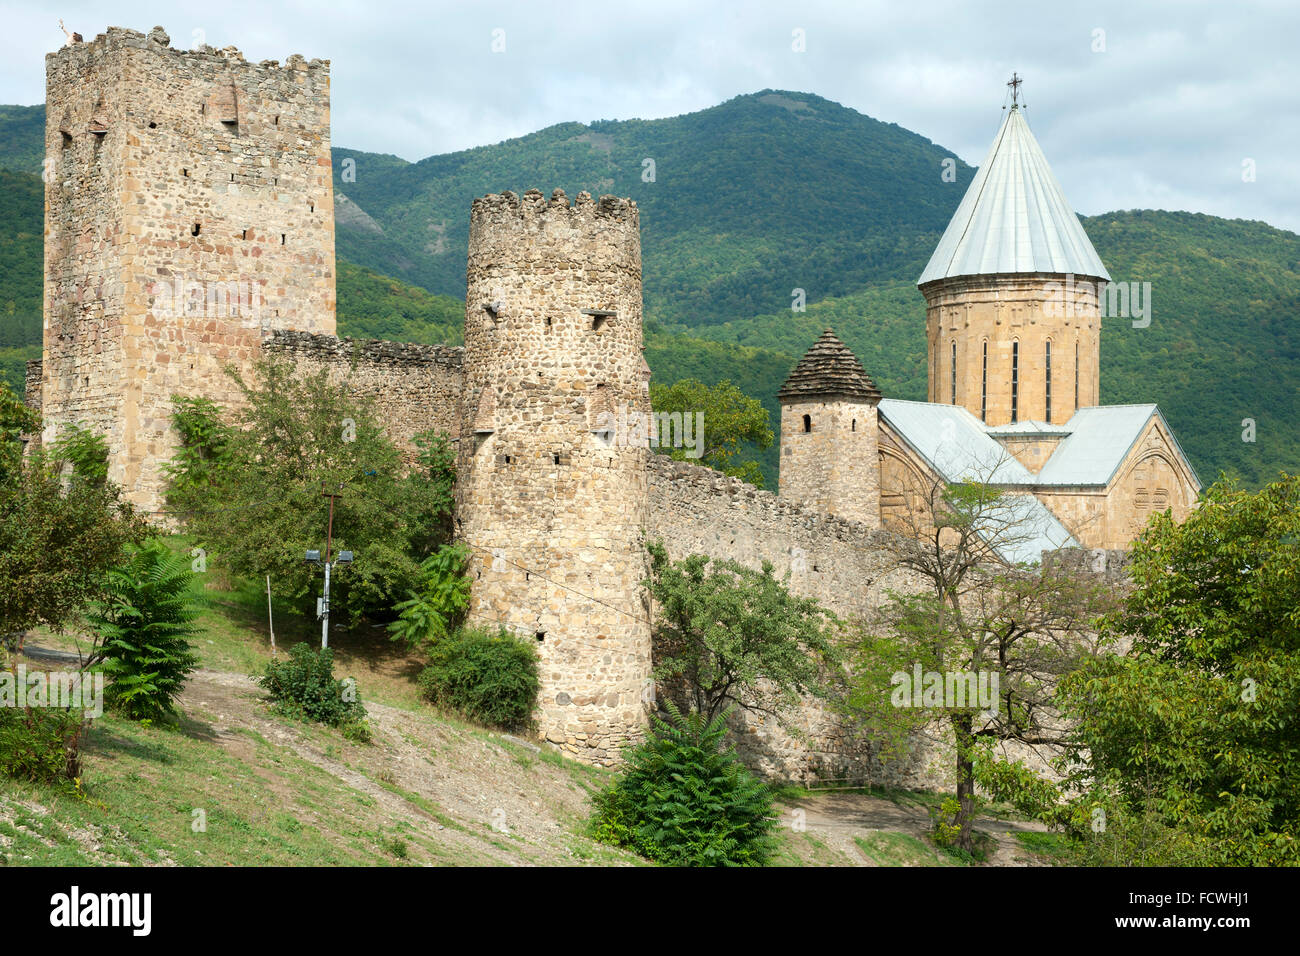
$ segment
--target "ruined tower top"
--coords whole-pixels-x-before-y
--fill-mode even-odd
[[[247,63],[242,53],[235,46],[227,46],[219,49],[202,43],[189,50],[173,48],[170,43],[171,38],[161,26],[155,26],[147,35],[135,30],[119,27],[110,27],[90,41],[67,45],[47,54],[47,62],[52,59],[92,58],[111,51],[127,49],[147,50],[154,53],[163,53],[197,62],[204,60],[209,62],[224,61],[241,64]],[[291,54],[282,68],[277,60],[266,60],[250,65],[257,69],[269,70],[278,69],[311,72],[327,75],[331,62],[327,59],[307,59],[298,54]]]

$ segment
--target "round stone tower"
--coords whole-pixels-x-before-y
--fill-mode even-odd
[[[960,405],[991,426],[1031,420],[1064,424],[1078,408],[1099,404],[1100,296],[1110,278],[1053,174],[1018,105],[1013,105],[918,283],[927,303],[930,402]]]
[[[639,737],[646,716],[642,702],[651,667],[649,608],[641,583],[648,573],[643,538],[648,506],[645,418],[649,409],[642,354],[642,287],[638,208],[631,200],[580,193],[572,206],[558,188],[548,200],[537,190],[486,196],[473,202],[468,250],[463,417],[458,457],[457,536],[472,548],[470,621],[476,625],[502,625],[533,643],[541,658],[540,734],[588,762],[613,765],[622,742]]]

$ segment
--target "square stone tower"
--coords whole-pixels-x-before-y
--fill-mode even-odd
[[[778,395],[781,407],[779,495],[874,528],[880,527],[880,474],[877,408],[882,396],[854,354],[828,328],[794,368]]]
[[[147,34],[112,27],[91,42],[69,45],[47,56],[44,343],[41,395],[45,424],[42,440],[50,441],[64,423],[84,423],[109,439],[109,477],[123,487],[129,500],[144,510],[160,509],[165,480],[160,467],[175,451],[169,414],[174,393],[232,403],[239,394],[223,367],[247,371],[257,357],[262,338],[276,328],[335,333],[335,260],[329,124],[329,61],[246,62],[237,49],[176,51],[160,27]]]

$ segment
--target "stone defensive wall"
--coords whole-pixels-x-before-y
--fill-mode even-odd
[[[888,592],[913,593],[929,586],[917,573],[897,566],[897,555],[904,541],[894,534],[812,509],[708,468],[652,454],[649,469],[649,539],[662,541],[673,560],[697,553],[734,561],[758,569],[766,559],[795,595],[817,599],[840,618],[850,619],[868,616],[885,602]],[[825,781],[921,789],[952,786],[951,746],[945,729],[933,728],[912,738],[908,754],[881,761],[868,730],[810,698],[788,722],[793,732],[770,719],[747,714],[733,721],[737,751],[748,765],[770,777],[802,782]],[[1107,582],[1121,587],[1126,580],[1127,552],[1072,549],[1044,557],[1074,569],[1104,575]],[[1047,749],[1006,744],[1004,755],[1045,771]]]
[[[376,414],[390,437],[409,447],[412,436],[430,428],[456,438],[460,430],[460,400],[464,385],[462,348],[346,338],[288,330],[275,330],[261,342],[263,357],[292,361],[300,373],[310,374],[325,368],[334,380],[348,382],[351,394],[373,401]]]
[[[882,603],[888,590],[909,591],[920,589],[923,581],[912,572],[895,567],[896,536],[857,522],[829,515],[704,467],[653,455],[650,463],[648,539],[662,541],[673,560],[692,554],[704,554],[758,568],[767,560],[795,594],[816,599],[842,618],[867,615]],[[770,719],[747,714],[733,721],[737,751],[747,764],[769,777],[806,782],[832,780],[915,788],[939,785],[943,771],[927,741],[917,740],[912,756],[886,764],[878,759],[866,730],[814,700],[807,700],[790,722],[793,732]]]

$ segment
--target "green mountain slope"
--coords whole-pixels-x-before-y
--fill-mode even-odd
[[[662,120],[560,125],[504,143],[409,163],[392,156],[335,148],[340,334],[429,342],[460,342],[469,203],[484,192],[538,187],[632,195],[642,208],[648,358],[657,381],[730,379],[778,412],[774,397],[787,371],[827,324],[834,327],[890,397],[925,398],[924,302],[913,284],[972,173],[959,162],[956,183],[942,183],[939,170],[948,152],[921,137],[811,95],[764,91],[693,114]],[[1106,403],[1158,401],[1204,481],[1227,469],[1257,486],[1283,468],[1300,471],[1300,236],[1261,224],[1186,213],[1129,211],[1083,219],[1086,228],[1115,279],[1151,283],[1154,317],[1146,329],[1119,318],[1103,322],[1102,400]],[[38,176],[43,108],[0,107],[0,166],[23,170],[0,177],[0,375],[19,385],[22,361],[37,354],[40,337],[41,184]],[[808,311],[791,312],[791,291],[806,290]],[[1243,418],[1256,421],[1256,442],[1242,442]],[[762,459],[769,482],[775,478],[776,454]],[[654,181],[643,181],[644,159],[654,159]]]
[[[0,168],[39,176],[42,166],[45,130],[45,108],[43,104],[35,106],[0,105]]]
[[[369,217],[369,222],[338,222],[339,248],[360,263],[454,296],[463,295],[469,203],[488,191],[564,188],[571,197],[581,190],[633,197],[640,205],[647,316],[696,327],[788,307],[794,288],[803,288],[809,301],[845,294],[869,284],[919,272],[970,179],[971,169],[956,160],[956,182],[942,182],[942,164],[952,154],[924,138],[810,94],[762,91],[699,112],[666,119],[563,124],[502,143],[409,163],[387,156],[336,149],[335,187]]]

